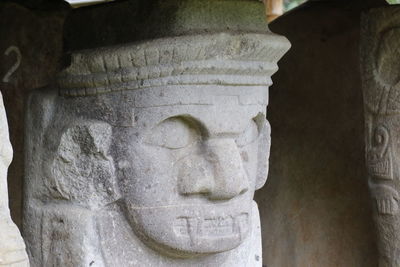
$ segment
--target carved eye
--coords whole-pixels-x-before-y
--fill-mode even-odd
[[[146,140],[146,144],[163,147],[171,149],[178,149],[183,148],[188,146],[199,139],[199,136],[195,128],[191,126],[189,122],[181,118],[173,117],[175,118],[170,118],[160,123],[157,127],[153,129],[150,135]]]
[[[253,119],[246,129],[241,135],[241,136],[236,139],[236,142],[239,147],[242,147],[248,145],[252,143],[256,140],[259,135],[258,127],[255,121]]]

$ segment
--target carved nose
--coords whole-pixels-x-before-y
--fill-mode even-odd
[[[198,194],[202,194],[206,196],[210,199],[219,200],[225,200],[233,198],[238,195],[247,191],[249,187],[248,179],[243,167],[241,157],[235,142],[229,139],[220,139],[216,140],[210,140],[205,143],[206,150],[203,154],[197,155],[192,155],[184,159],[179,169],[178,180],[178,184],[179,192],[184,195]]]
[[[207,141],[208,155],[208,160],[213,164],[214,178],[214,186],[209,196],[210,199],[230,199],[242,193],[246,192],[249,188],[249,183],[248,178],[244,170],[240,153],[234,140],[230,139],[216,139]]]

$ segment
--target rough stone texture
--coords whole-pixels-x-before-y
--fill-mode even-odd
[[[400,7],[387,7],[386,8],[374,9],[364,14],[362,22],[363,29],[362,36],[362,52],[361,56],[363,69],[363,86],[365,110],[366,134],[366,161],[368,173],[368,182],[373,200],[373,209],[378,230],[379,258],[379,266],[386,267],[400,266],[400,216],[399,207],[400,177],[399,160],[400,156],[399,135],[400,124],[399,83],[399,66],[400,55],[398,45],[400,38]]]
[[[338,1],[324,1],[324,3],[311,2],[279,18],[270,25],[271,30],[287,37],[292,44],[292,48],[279,64],[280,70],[273,78],[268,116],[272,129],[271,167],[267,185],[256,193],[256,200],[260,207],[261,222],[263,233],[264,265],[269,266],[349,266],[377,266],[377,252],[370,200],[368,194],[364,156],[364,122],[359,53],[360,13],[362,8],[368,8],[364,1]],[[375,5],[385,4],[384,1],[375,1]]]
[[[39,90],[32,95],[28,103],[26,141],[26,184],[24,228],[32,266],[249,266],[262,266],[261,239],[258,209],[253,199],[255,190],[263,186],[267,177],[270,137],[270,128],[266,118],[270,77],[277,69],[276,63],[289,47],[287,40],[270,32],[265,25],[249,33],[230,30],[188,31],[186,35],[175,36],[176,30],[168,37],[117,46],[72,52],[70,66],[58,76],[57,84],[47,89]],[[202,1],[210,5],[205,10],[232,1]],[[262,3],[242,0],[243,5],[256,3],[263,13]],[[193,15],[205,9],[192,6]],[[188,5],[195,3],[187,0]]]
[[[66,48],[72,51],[77,50],[116,45],[149,39],[192,34],[227,31],[264,33],[266,29],[264,9],[261,2],[254,0],[245,1],[241,0],[131,0],[119,2],[114,2],[81,8],[73,11],[66,20],[65,34]]]
[[[5,110],[3,103],[2,95],[0,92],[0,266],[5,267],[25,267],[29,266],[28,258],[25,249],[25,245],[17,227],[12,221],[8,204],[7,173],[8,167],[12,160],[12,147],[9,139],[8,126]]]
[[[8,3],[1,0],[0,7],[0,90],[3,94],[10,127],[10,136],[14,151],[14,159],[10,167],[8,176],[11,213],[13,219],[20,227],[22,220],[21,215],[22,203],[23,151],[23,131],[24,105],[26,96],[29,90],[47,85],[54,77],[56,72],[61,68],[62,36],[62,28],[65,11],[63,6],[48,6],[46,10],[37,10],[33,11],[14,3]]]

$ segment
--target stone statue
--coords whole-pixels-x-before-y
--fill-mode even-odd
[[[253,197],[255,191],[264,185],[267,176],[270,141],[270,127],[266,119],[266,109],[271,75],[277,71],[277,62],[290,46],[287,40],[268,31],[262,33],[214,32],[167,37],[110,47],[77,51],[72,54],[71,65],[57,77],[58,91],[51,88],[39,90],[32,94],[28,103],[26,149],[27,157],[24,226],[32,266],[249,266],[262,266],[259,212]],[[257,8],[264,9],[255,1]]]
[[[362,36],[362,70],[366,128],[366,161],[369,175],[368,181],[375,208],[375,219],[378,231],[378,240],[380,256],[379,267],[400,266],[400,212],[399,208],[400,194],[400,86],[400,72],[399,68],[400,62],[400,50],[398,45],[400,38],[400,7],[393,7],[374,9],[363,14],[362,25],[363,29]]]
[[[25,267],[29,265],[24,243],[17,227],[13,222],[11,218],[8,203],[7,174],[7,169],[11,162],[13,153],[10,141],[9,139],[8,126],[5,110],[3,103],[2,95],[0,92],[0,141],[1,139],[0,148],[0,266],[5,267]]]

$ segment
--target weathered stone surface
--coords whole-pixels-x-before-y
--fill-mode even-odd
[[[2,95],[0,92],[0,266],[5,267],[25,267],[29,266],[28,258],[25,249],[25,245],[17,227],[13,222],[11,218],[8,204],[7,171],[12,159],[12,148],[9,139],[8,126]]]
[[[245,1],[241,0],[168,0],[130,0],[80,8],[73,11],[66,20],[65,35],[67,49],[72,51],[77,50],[116,45],[149,39],[185,35],[227,31],[264,33],[266,31],[265,12],[261,2],[256,0]]]
[[[50,9],[33,11],[17,4],[0,1],[0,90],[3,94],[5,107],[7,111],[10,129],[10,137],[14,152],[14,158],[9,170],[8,181],[9,186],[11,215],[19,227],[22,221],[22,188],[23,166],[23,141],[24,132],[23,128],[24,106],[27,94],[30,90],[47,85],[54,79],[55,73],[61,69],[62,35],[63,18],[66,12],[63,6],[54,6]]]
[[[363,86],[365,110],[366,132],[366,161],[368,173],[368,182],[373,200],[375,220],[378,228],[379,260],[379,266],[400,266],[400,214],[399,210],[400,176],[399,166],[400,152],[399,139],[400,119],[399,90],[400,72],[398,67],[400,58],[398,45],[400,38],[400,7],[392,7],[374,9],[364,14],[362,22],[363,29],[362,36],[362,52],[361,56],[363,69]]]
[[[310,2],[295,10],[279,18],[270,25],[271,30],[287,37],[292,44],[292,48],[279,63],[279,71],[273,77],[274,84],[270,91],[270,104],[268,108],[268,116],[272,129],[272,141],[269,178],[265,187],[256,193],[255,199],[259,205],[263,235],[264,265],[269,266],[313,266],[334,267],[339,266],[352,267],[356,266],[371,267],[377,266],[377,251],[371,206],[367,187],[364,154],[364,120],[359,57],[360,15],[361,9],[369,7],[364,0],[358,1],[336,1]],[[385,1],[375,1],[375,5],[385,4]]]
[[[254,191],[264,185],[267,176],[270,138],[270,127],[266,119],[266,110],[270,77],[277,69],[276,63],[289,47],[287,40],[268,31],[266,25],[263,33],[247,33],[232,31],[187,34],[110,47],[72,52],[70,66],[58,76],[56,86],[33,93],[28,104],[26,146],[26,188],[24,229],[33,266],[241,266],[262,266],[260,225],[257,205],[253,200]],[[219,4],[227,1],[212,1]]]

